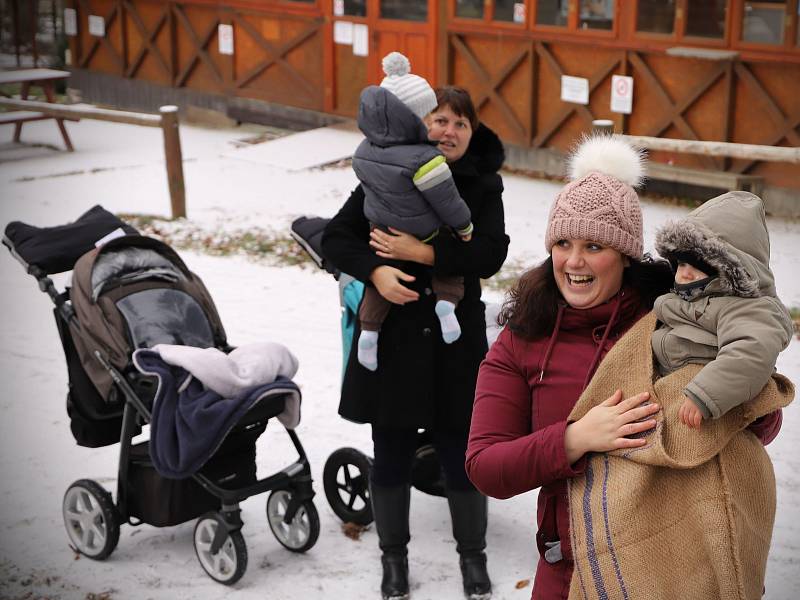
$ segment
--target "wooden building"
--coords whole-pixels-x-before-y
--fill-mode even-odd
[[[452,83],[469,89],[483,118],[509,144],[512,164],[553,172],[557,167],[554,157],[568,148],[595,118],[613,119],[617,131],[638,135],[800,147],[800,0],[527,0],[520,2],[501,0],[68,0],[71,62],[82,88],[100,80],[103,88],[118,86],[129,94],[145,85],[149,94],[217,98],[238,106],[290,107],[305,114],[354,116],[360,89],[381,79],[380,58],[393,49],[409,55],[413,70],[435,85]],[[766,197],[800,206],[800,166],[653,152],[652,158],[677,171],[699,169],[717,173],[748,174],[764,180]],[[633,84],[631,113],[613,111],[610,104],[629,94]],[[586,94],[579,102],[562,101],[564,93]]]

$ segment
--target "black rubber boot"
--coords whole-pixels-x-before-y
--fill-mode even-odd
[[[460,566],[462,575],[464,594],[470,600],[487,600],[492,596],[491,583],[487,570],[487,559],[484,551],[486,546],[485,541],[488,517],[488,506],[486,497],[476,490],[466,491],[458,491],[448,490],[447,494],[451,513],[453,528],[453,535],[457,543],[457,550],[460,556]]]
[[[374,519],[379,539],[379,545],[382,552],[381,562],[383,571],[381,586],[383,600],[406,600],[409,596],[407,546],[410,539],[409,524],[410,485],[387,487],[379,486],[371,481],[370,488]]]

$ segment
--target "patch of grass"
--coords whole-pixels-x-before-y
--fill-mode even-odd
[[[174,220],[155,215],[130,213],[118,213],[117,216],[137,229],[141,234],[156,238],[179,250],[189,250],[219,256],[243,255],[273,266],[316,266],[302,247],[288,234],[258,227],[251,227],[247,229],[206,229],[201,226],[182,219]],[[486,289],[504,292],[515,285],[520,275],[532,265],[531,261],[526,259],[508,260],[498,273],[482,282]]]
[[[246,229],[206,229],[201,226],[182,219],[173,220],[153,215],[122,213],[117,216],[137,229],[141,234],[158,239],[179,250],[189,250],[219,256],[242,255],[275,266],[316,266],[302,247],[289,235],[271,230],[257,227],[250,227]]]
[[[485,288],[497,291],[506,291],[515,285],[519,278],[531,265],[530,261],[521,259],[507,260],[499,272],[490,278],[482,281]]]
[[[129,213],[117,213],[117,217],[134,227],[142,231],[142,228],[151,227],[156,221],[169,221],[161,216],[147,214]]]

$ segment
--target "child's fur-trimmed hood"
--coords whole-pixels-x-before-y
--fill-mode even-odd
[[[763,204],[760,198],[748,192],[734,191],[719,196],[708,201],[681,220],[668,222],[656,234],[656,250],[663,257],[667,258],[679,252],[693,252],[718,271],[718,283],[711,285],[724,294],[742,297],[776,296],[774,277],[769,267],[770,246]]]

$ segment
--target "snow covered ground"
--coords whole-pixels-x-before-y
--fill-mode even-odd
[[[203,573],[192,548],[193,522],[165,529],[124,526],[117,550],[104,563],[77,557],[68,546],[61,515],[61,497],[72,480],[89,477],[114,490],[117,464],[117,446],[92,450],[75,446],[64,409],[67,375],[49,300],[5,251],[0,258],[0,376],[0,598],[237,599],[269,598],[278,600],[319,597],[359,600],[378,598],[379,566],[376,533],[370,528],[358,542],[345,537],[323,494],[321,479],[325,459],[337,448],[350,445],[370,454],[369,428],[345,422],[336,413],[341,362],[337,285],[331,277],[314,269],[270,267],[236,257],[223,258],[183,252],[184,259],[208,286],[233,344],[270,339],[286,344],[298,356],[301,368],[296,378],[304,393],[303,420],[298,430],[312,464],[322,529],[318,544],[304,556],[288,553],[271,535],[264,516],[265,495],[243,502],[244,534],[249,552],[249,568],[242,580],[231,589],[216,584]],[[18,219],[43,226],[67,222],[98,202],[113,212],[170,214],[160,131],[84,120],[68,126],[77,151],[72,154],[43,147],[0,145],[0,226]],[[250,225],[285,230],[297,215],[333,215],[356,182],[350,168],[335,168],[290,172],[237,160],[234,141],[252,135],[240,130],[212,130],[185,126],[181,128],[190,221],[203,226],[240,228]],[[800,403],[786,409],[783,432],[769,448],[778,483],[778,506],[766,587],[769,600],[796,600],[800,595]],[[461,599],[460,575],[445,501],[414,491],[410,564],[414,599]],[[504,501],[490,500],[489,567],[497,599],[528,599],[531,586],[516,588],[518,582],[531,577],[537,557],[534,545],[535,492]],[[506,216],[511,242],[510,258],[532,263],[544,258],[543,231],[547,210],[559,184],[506,175]],[[771,219],[773,262],[780,294],[787,305],[800,306],[800,224]],[[278,469],[295,457],[282,428],[276,422],[259,441],[258,467],[261,475]],[[651,249],[655,229],[667,219],[681,216],[687,209],[645,202],[646,246]],[[60,147],[61,140],[52,121],[24,125],[23,141]],[[800,343],[796,339],[779,360],[779,371],[800,382]],[[501,300],[497,293],[487,293],[488,301]],[[11,128],[4,128],[3,139],[11,138]]]

